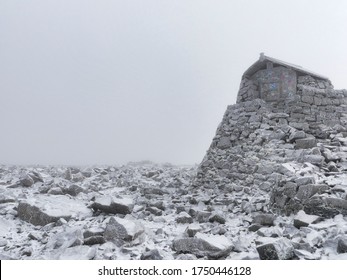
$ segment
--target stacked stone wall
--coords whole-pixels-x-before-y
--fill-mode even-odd
[[[347,184],[345,189],[337,186],[341,183],[331,182],[331,177],[336,173],[343,174],[347,169],[347,90],[334,90],[329,81],[321,81],[308,76],[298,77],[297,92],[294,98],[279,102],[266,102],[256,97],[255,88],[250,81],[243,79],[237,103],[228,107],[220,124],[210,147],[199,168],[194,185],[197,187],[210,189],[220,196],[226,195],[230,191],[240,190],[248,192],[252,198],[247,211],[257,211],[257,205],[271,205],[272,209],[283,211],[287,214],[304,209],[309,213],[319,212],[323,216],[332,216],[338,213],[347,214]],[[242,101],[246,95],[251,98],[247,101]],[[335,187],[341,191],[332,191]]]

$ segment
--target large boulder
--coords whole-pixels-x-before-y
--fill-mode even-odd
[[[18,207],[18,217],[21,219],[34,225],[39,225],[43,226],[53,222],[57,222],[61,218],[68,220],[72,218],[83,218],[87,217],[92,216],[92,212],[83,202],[59,195],[52,196],[40,195],[19,202]]]
[[[182,238],[174,240],[172,246],[174,251],[178,253],[184,253],[193,254],[198,257],[207,257],[212,259],[216,259],[221,258],[228,256],[232,249],[234,245],[224,236],[217,236],[204,234],[200,233],[196,233],[195,237],[191,238]]]

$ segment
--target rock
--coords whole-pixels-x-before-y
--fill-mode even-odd
[[[312,254],[312,253],[305,250],[295,249],[294,248],[294,252],[295,256],[296,256],[300,259],[311,260],[316,260],[320,259],[320,255],[318,254]]]
[[[62,195],[64,194],[62,189],[59,187],[54,187],[50,189],[49,189],[47,193],[50,195]]]
[[[117,214],[125,214],[123,215],[129,214],[133,211],[134,205],[133,200],[129,198],[114,198],[110,196],[102,195],[104,196],[97,197],[91,206],[95,211],[98,210],[108,213]]]
[[[297,139],[295,140],[296,146],[295,144],[296,149],[308,149],[312,148],[316,146],[316,139],[314,138],[304,138],[302,139]]]
[[[198,233],[192,238],[185,238],[177,239],[173,241],[173,250],[179,253],[186,253],[193,254],[198,257],[207,257],[212,259],[216,259],[226,257],[231,251],[233,247],[232,243],[224,236],[211,236],[204,234]]]
[[[35,171],[31,171],[29,174],[32,179],[33,179],[34,183],[41,182],[43,183],[43,181],[44,183],[43,178],[40,173],[39,173]]]
[[[281,239],[274,239],[270,242],[259,246],[256,248],[258,252],[259,256],[261,260],[288,260],[293,258],[294,254],[294,248],[290,241],[288,239],[284,238],[279,238]]]
[[[75,184],[73,184],[68,187],[69,188],[64,189],[64,193],[68,194],[72,196],[76,196],[80,193],[83,192],[83,188]]]
[[[176,258],[176,260],[197,260],[197,257],[195,255],[191,254],[179,254]]]
[[[347,253],[347,236],[343,236],[345,237],[341,237],[338,241],[337,247],[337,251],[339,254],[346,253]]]
[[[296,131],[292,133],[291,133],[289,137],[289,141],[292,142],[293,142],[298,139],[302,139],[306,137],[306,133],[303,131]]]
[[[80,245],[82,246],[78,246],[67,248],[63,250],[54,250],[48,257],[48,259],[67,260],[92,260],[95,256],[96,252],[96,248],[95,247],[91,247],[84,245]]]
[[[309,224],[316,223],[321,220],[321,217],[314,215],[310,215],[306,214],[303,210],[300,210],[297,214],[294,219],[294,226],[299,229],[301,227],[307,227]]]
[[[89,237],[88,237],[83,240],[83,244],[86,245],[91,246],[97,244],[102,244],[106,242],[105,238],[102,236],[91,236]]]
[[[30,187],[34,184],[34,180],[33,179],[30,175],[26,174],[24,175],[20,178],[20,183],[25,187]]]
[[[320,155],[305,155],[303,158],[303,162],[307,162],[315,165],[321,166],[324,162],[324,157]]]
[[[345,199],[336,198],[332,197],[326,197],[324,200],[325,204],[330,207],[340,209],[347,210],[347,200]]]
[[[202,229],[199,224],[192,224],[188,226],[185,231],[189,237],[194,237],[196,233],[200,232]]]
[[[230,147],[231,146],[231,142],[229,137],[221,137],[218,142],[217,147],[220,149],[226,149]]]
[[[88,238],[94,236],[103,236],[104,234],[104,229],[99,227],[93,227],[83,232],[83,236],[84,238]]]
[[[226,220],[223,216],[222,214],[214,213],[216,214],[212,214],[209,218],[209,222],[213,223],[215,222],[221,224],[225,224]]]
[[[272,214],[258,214],[254,216],[253,219],[252,223],[255,224],[259,224],[265,226],[273,226],[275,218],[277,218]]]
[[[72,218],[83,218],[87,217],[92,216],[91,210],[86,207],[83,202],[77,200],[71,199],[65,196],[48,196],[40,194],[26,200],[20,201],[18,205],[18,217],[21,219],[34,225],[39,225],[43,226],[50,223],[58,221],[61,218],[68,220]]]
[[[113,241],[116,239],[120,239],[126,241],[132,241],[138,237],[143,233],[144,233],[144,227],[137,221],[130,220],[126,219],[122,219],[117,217],[111,217],[107,225],[105,230],[104,235],[105,240],[109,241]]]
[[[323,184],[308,184],[310,185],[305,185],[299,186],[298,193],[297,191],[296,197],[301,201],[307,200],[315,194],[320,194],[328,190],[329,188],[327,185]]]
[[[202,211],[198,210],[197,212],[196,210],[195,216],[196,220],[200,223],[208,222],[211,215],[211,212],[206,211]]]
[[[51,236],[47,244],[47,248],[55,249],[62,248],[67,248],[77,246],[79,246],[83,244],[83,237],[82,232],[80,228],[69,228],[64,231],[55,235]]]
[[[183,211],[184,212],[180,212],[176,218],[177,219],[175,219],[177,223],[191,223],[193,222],[193,218],[187,213]]]
[[[253,224],[249,226],[248,229],[248,230],[252,232],[256,232],[258,230],[263,226],[259,224]]]
[[[164,212],[156,207],[155,207],[150,206],[145,209],[150,212],[152,214],[156,216],[161,216],[163,213]]]
[[[311,184],[315,184],[315,180],[314,177],[310,176],[303,176],[305,177],[300,177],[295,179],[295,182],[298,186]]]
[[[140,258],[142,260],[162,260],[163,258],[160,254],[158,250],[156,249],[152,250],[151,250],[143,253]]]

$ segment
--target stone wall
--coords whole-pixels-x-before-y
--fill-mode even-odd
[[[347,214],[347,184],[341,188],[347,178],[340,177],[347,171],[347,90],[334,90],[329,81],[321,81],[308,76],[298,76],[297,92],[293,98],[274,102],[266,102],[260,98],[252,81],[243,79],[240,90],[237,104],[228,106],[217,132],[207,153],[199,167],[194,186],[213,190],[217,196],[226,196],[228,192],[238,190],[249,193],[249,199],[253,203],[245,203],[249,212],[267,209],[268,205],[287,214],[304,209],[309,213],[319,211],[324,216],[332,216],[338,213]]]

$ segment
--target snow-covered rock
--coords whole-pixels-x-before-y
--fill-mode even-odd
[[[222,258],[227,256],[231,252],[233,245],[229,239],[224,236],[218,236],[208,235],[200,233],[196,233],[195,237],[189,238],[181,238],[173,240],[173,249],[178,253],[188,253],[196,255],[198,257],[202,257],[206,256],[210,258]]]
[[[93,202],[91,206],[94,210],[98,210],[103,211],[107,213],[118,214],[122,214],[126,215],[131,213],[134,207],[134,203],[132,199],[130,198],[116,198],[111,196],[105,195],[97,197],[96,197],[94,202]]]
[[[86,217],[90,217],[92,214],[90,209],[88,209],[82,201],[71,199],[65,196],[53,196],[37,195],[37,196],[24,200],[20,201],[18,205],[18,217],[21,219],[34,225],[45,225],[57,221],[61,218],[68,220],[72,218],[81,219]]]
[[[120,239],[126,241],[132,241],[138,237],[143,233],[145,229],[144,228],[140,222],[134,220],[124,219],[116,217],[111,217],[106,227],[104,234],[104,238],[109,241],[115,241],[113,240]]]

